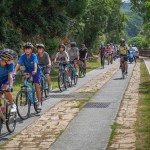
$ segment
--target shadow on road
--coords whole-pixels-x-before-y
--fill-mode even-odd
[[[123,80],[122,76],[121,78],[116,78],[112,80]]]

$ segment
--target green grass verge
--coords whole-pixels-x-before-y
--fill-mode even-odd
[[[139,89],[140,97],[138,105],[137,115],[136,130],[136,138],[137,136],[136,145],[136,150],[150,150],[150,75],[149,75],[146,67],[144,63],[145,62],[141,62],[141,69],[140,67],[141,75],[140,87]]]

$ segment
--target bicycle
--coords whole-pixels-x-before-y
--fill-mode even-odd
[[[78,75],[76,75],[76,70],[74,66],[74,61],[70,61],[69,67],[69,71],[71,78],[71,86],[72,86],[73,81],[75,86],[76,85],[78,81]]]
[[[105,59],[107,59],[107,63],[109,66],[110,62],[110,57],[108,51],[105,56]]]
[[[16,125],[16,112],[11,113],[10,110],[11,110],[11,106],[9,102],[6,98],[5,95],[4,97],[0,99],[0,103],[3,98],[4,102],[3,106],[1,102],[0,105],[0,133],[1,135],[2,126],[3,128],[3,123],[7,124],[6,125],[6,127],[9,133],[10,131],[10,133],[14,132]],[[8,90],[0,90],[0,91],[3,95],[4,92],[8,92]]]
[[[46,65],[40,66],[41,70],[42,70],[40,82],[41,90],[41,91],[42,98],[44,93],[45,97],[46,99],[49,95],[48,96],[49,90],[48,83],[46,78],[44,74],[43,73],[47,66]]]
[[[61,92],[65,90],[65,88],[66,90],[68,86],[71,86],[71,83],[69,83],[67,75],[65,69],[64,65],[66,65],[66,62],[58,62],[59,64],[59,68],[58,81],[58,86]]]
[[[28,73],[26,73],[22,75],[24,78],[24,83],[22,87],[21,85],[21,89],[17,94],[16,98],[17,112],[19,116],[22,120],[24,120],[28,118],[29,118],[30,113],[30,109],[31,105],[33,105],[36,112],[36,113],[40,113],[41,111],[41,110],[37,108],[38,102],[38,101],[35,95],[35,88],[34,88],[32,75]],[[42,98],[41,100],[41,105],[42,103]]]
[[[125,64],[126,60],[125,62],[124,57],[122,57],[121,66],[122,78],[125,79],[126,73],[125,68]]]
[[[85,77],[86,73],[86,69],[84,65],[84,59],[80,59],[79,66],[79,77]]]

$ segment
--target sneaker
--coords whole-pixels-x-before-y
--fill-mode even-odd
[[[10,113],[11,112],[12,113],[17,112],[17,109],[16,104],[12,104],[11,107]]]
[[[39,110],[43,109],[42,108],[41,102],[38,102],[37,109]]]
[[[129,72],[126,72],[126,76],[128,73]]]
[[[71,78],[69,76],[68,79],[69,83],[71,83]]]

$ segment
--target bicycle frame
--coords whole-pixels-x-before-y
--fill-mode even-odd
[[[43,70],[44,70],[46,66],[41,66],[42,73],[41,76],[42,81],[43,80],[42,84],[42,88],[45,89],[46,89],[46,82],[47,80],[43,72]]]

